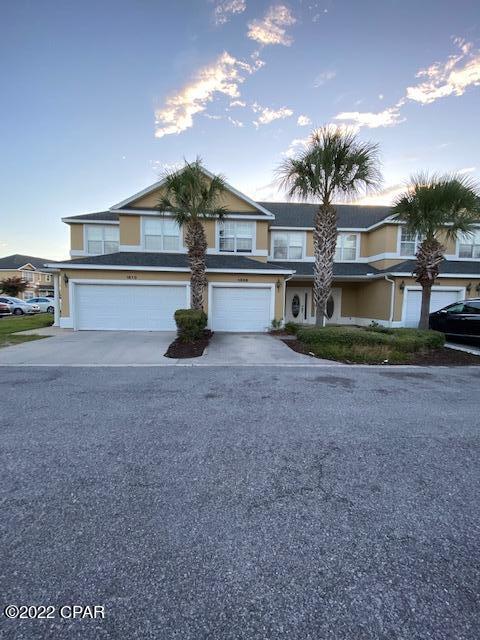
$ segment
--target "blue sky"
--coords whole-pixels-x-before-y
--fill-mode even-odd
[[[478,115],[480,111],[480,6],[477,0],[369,0],[266,2],[255,0],[200,0],[169,2],[158,0],[17,0],[2,5],[0,132],[2,140],[0,206],[0,255],[22,253],[56,259],[68,255],[68,232],[60,217],[107,208],[156,180],[161,171],[200,154],[209,170],[223,173],[231,184],[257,199],[283,199],[273,181],[273,170],[286,155],[300,149],[311,128],[326,123],[354,126],[360,137],[380,143],[386,190],[374,201],[387,203],[410,174],[420,169],[461,172],[480,178]]]

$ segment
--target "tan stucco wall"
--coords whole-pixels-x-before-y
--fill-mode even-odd
[[[125,245],[132,245],[137,246],[141,244],[141,220],[140,216],[133,215],[119,215],[120,233],[120,244]]]
[[[190,277],[189,272],[147,272],[103,270],[63,270],[60,275],[60,292],[62,300],[61,311],[62,317],[68,317],[70,313],[69,302],[69,291],[70,283],[66,285],[64,281],[64,273],[70,279],[111,280],[132,282],[131,280],[175,281],[184,282],[189,281]],[[261,283],[276,284],[279,279],[283,283],[284,275],[277,275],[212,273],[207,275],[208,282],[232,282]],[[279,289],[275,288],[275,319],[282,319],[284,314],[284,286]],[[205,311],[208,312],[208,301],[205,295]]]
[[[84,248],[84,224],[70,224],[70,248],[73,250],[78,250],[82,251]]]
[[[235,212],[258,213],[257,209],[231,192],[227,191],[219,200],[220,206],[224,206],[230,211]],[[162,189],[158,189],[149,194],[139,198],[128,205],[129,207],[140,208],[144,208],[148,209],[157,207]]]
[[[397,237],[398,225],[385,225],[369,232],[362,232],[360,240],[360,257],[367,257],[387,252],[389,253],[397,251]]]
[[[313,257],[314,255],[313,233],[313,231],[307,231],[306,234],[306,256],[309,257]]]

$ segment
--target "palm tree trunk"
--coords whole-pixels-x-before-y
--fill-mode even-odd
[[[314,252],[314,274],[313,291],[316,313],[316,326],[324,326],[326,315],[326,305],[331,292],[331,287],[333,279],[333,266],[336,247],[337,235],[337,229],[336,210],[330,203],[324,202],[320,206],[315,216],[313,236]]]
[[[188,257],[191,273],[190,279],[191,287],[191,309],[203,310],[204,294],[207,285],[206,266],[206,258],[207,242],[203,225],[199,219],[192,219],[186,224],[185,233],[185,242],[188,252]]]
[[[421,244],[416,255],[416,264],[414,272],[417,281],[422,287],[422,291],[421,312],[418,327],[420,329],[429,329],[429,320],[431,293],[432,287],[439,273],[439,267],[444,258],[445,247],[435,238],[426,238]]]

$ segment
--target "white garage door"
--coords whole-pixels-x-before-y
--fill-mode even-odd
[[[406,290],[405,327],[417,327],[420,318],[421,306],[421,298],[422,292],[419,290]],[[430,312],[433,312],[459,300],[462,298],[462,290],[457,290],[433,289],[431,295]]]
[[[266,331],[271,323],[271,304],[272,295],[270,287],[262,288],[244,287],[214,286],[211,290],[211,329],[215,331],[240,332],[259,332]]]
[[[187,302],[187,287],[182,285],[169,286],[163,285],[148,285],[76,284],[73,292],[76,319],[75,328],[82,330],[144,330],[148,331],[165,330],[176,330],[173,315],[176,309],[189,306]]]

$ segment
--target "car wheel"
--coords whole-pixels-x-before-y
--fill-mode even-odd
[[[19,308],[15,308],[13,312],[15,316],[16,315],[23,315],[23,311]]]
[[[54,312],[54,308],[53,306],[49,306],[48,308],[47,306],[47,312],[53,314]]]

